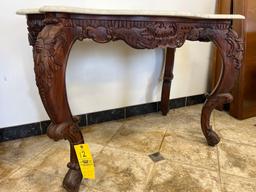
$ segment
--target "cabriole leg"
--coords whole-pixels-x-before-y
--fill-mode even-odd
[[[208,145],[213,146],[219,143],[220,139],[218,135],[212,130],[210,123],[210,117],[212,112],[215,108],[224,104],[232,102],[233,98],[230,92],[233,87],[236,80],[238,76],[242,58],[243,54],[243,46],[242,42],[238,37],[236,33],[231,29],[225,30],[209,30],[204,32],[209,39],[213,41],[219,50],[222,56],[223,62],[222,71],[220,76],[219,81],[215,88],[212,92],[207,98],[202,109],[201,120],[201,127],[204,135],[205,135]]]
[[[77,119],[72,116],[69,106],[66,93],[65,76],[66,67],[69,54],[71,48],[76,39],[75,33],[77,34],[74,29],[66,24],[64,19],[58,21],[57,19],[52,20],[45,20],[46,25],[38,35],[34,48],[34,57],[36,81],[43,104],[52,122],[48,128],[47,133],[48,136],[56,141],[63,139],[67,139],[70,144],[70,161],[68,165],[69,170],[64,178],[63,185],[69,192],[78,192],[82,177],[74,149],[74,145],[84,143],[83,137],[77,123]]]

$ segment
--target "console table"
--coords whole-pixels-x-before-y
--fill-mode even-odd
[[[211,112],[218,106],[232,101],[233,96],[229,93],[238,75],[243,54],[243,45],[242,41],[232,29],[232,19],[245,19],[240,15],[202,15],[164,11],[130,10],[99,10],[57,6],[45,6],[38,9],[25,9],[17,11],[17,14],[27,15],[28,35],[30,45],[33,46],[34,66],[36,81],[43,104],[52,122],[49,126],[47,131],[47,135],[56,141],[62,139],[67,139],[70,143],[70,161],[68,165],[69,170],[64,178],[63,185],[65,189],[71,192],[78,192],[82,177],[74,149],[74,145],[84,143],[84,140],[77,124],[78,118],[72,116],[69,106],[66,93],[65,74],[69,52],[76,40],[91,39],[99,43],[106,43],[110,41],[122,40],[135,49],[153,49],[158,47],[167,48],[166,59],[161,101],[161,110],[164,116],[168,113],[169,108],[168,104],[169,100],[170,88],[173,75],[172,71],[174,58],[175,49],[181,47],[186,40],[207,42],[212,41],[217,47],[222,55],[223,63],[222,72],[217,85],[213,92],[207,96],[207,99],[202,109],[201,122],[201,127],[208,144],[212,146],[216,145],[220,140],[218,136],[212,129],[210,123]]]

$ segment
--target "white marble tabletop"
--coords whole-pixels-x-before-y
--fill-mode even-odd
[[[19,15],[37,14],[49,12],[54,12],[73,13],[84,14],[105,15],[128,15],[149,16],[171,16],[180,17],[191,18],[212,19],[244,19],[246,18],[242,15],[232,14],[198,14],[186,12],[173,11],[163,10],[134,10],[112,9],[92,9],[75,7],[55,6],[42,6],[44,7],[29,9],[21,9],[16,12]]]

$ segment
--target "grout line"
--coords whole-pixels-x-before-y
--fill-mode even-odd
[[[152,175],[153,171],[155,167],[155,163],[153,163],[152,166],[149,171],[146,179],[145,186],[146,187],[147,187]],[[146,190],[145,188],[144,190]]]
[[[109,148],[115,150],[117,150],[127,154],[138,156],[143,157],[148,159],[149,158],[148,155],[149,154],[153,152],[141,152],[129,150],[119,147],[114,146],[110,146],[109,143],[107,143],[104,148]],[[152,159],[151,162],[153,163]]]
[[[94,161],[99,155],[100,154],[101,154],[107,145],[100,144],[92,143],[93,144],[94,144],[102,146],[102,149],[97,153],[98,154],[93,156]]]
[[[166,161],[168,161],[179,164],[193,168],[200,169],[202,169],[213,172],[217,172],[218,170],[218,168],[214,169],[208,168],[207,166],[203,167],[189,163],[184,161],[171,159],[169,158],[165,158]],[[161,154],[164,156],[165,154],[166,153]]]
[[[159,153],[161,149],[165,138],[166,137],[167,129],[166,129],[163,137],[161,143],[159,147],[159,151],[158,149]]]
[[[219,178],[220,190],[223,191],[224,191],[222,183],[221,173],[220,166],[220,162],[219,153],[220,155],[219,151],[219,147],[217,144],[216,148],[217,146],[217,154],[218,168],[218,174]]]
[[[220,186],[220,190],[221,192],[224,191],[222,183],[221,173],[220,162],[220,156],[219,145],[220,144],[222,144],[220,143],[218,144],[217,144],[216,148],[217,152],[218,169],[219,182]],[[215,115],[215,111],[213,111],[212,114],[213,125],[213,129],[214,131],[216,126]]]
[[[256,146],[254,145],[249,144],[245,143],[238,142],[228,139],[221,138],[223,142],[224,140],[226,144],[227,143],[228,143],[240,145],[244,145],[248,147],[251,147],[256,148]],[[218,130],[215,131],[218,132]]]
[[[232,173],[220,172],[222,173],[230,176],[237,177],[241,179],[243,179],[250,182],[251,181],[256,181],[256,179],[254,178],[250,178],[238,175],[230,174]]]
[[[123,123],[122,124],[115,132],[111,137],[108,141],[107,139],[105,146],[109,146],[109,144],[112,140],[118,133],[121,128],[122,130],[124,126]]]
[[[5,177],[0,178],[0,186],[1,184],[1,183],[8,179],[8,178],[18,171],[23,168],[23,165],[19,164],[16,164],[17,167],[12,170],[11,172],[7,173],[7,175],[3,176]],[[4,164],[2,165],[6,164],[11,166],[13,163],[9,161],[5,160],[1,160],[1,165]]]

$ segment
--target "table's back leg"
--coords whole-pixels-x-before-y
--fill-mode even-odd
[[[215,88],[212,92],[207,98],[202,110],[201,119],[201,127],[209,145],[213,146],[219,143],[220,140],[218,136],[212,129],[210,122],[210,117],[213,110],[217,107],[222,105],[226,103],[230,103],[233,99],[232,95],[230,93],[238,76],[242,58],[243,54],[243,48],[242,41],[238,37],[236,33],[231,29],[225,30],[212,30],[204,31],[207,37],[213,41],[219,50],[222,56],[223,62],[222,71],[220,76],[219,81]]]
[[[77,34],[73,28],[62,22],[47,20],[46,25],[38,35],[34,48],[34,56],[36,80],[40,95],[46,110],[52,122],[48,128],[47,133],[48,136],[56,141],[62,139],[67,139],[70,143],[70,161],[68,164],[69,170],[63,182],[64,187],[69,191],[75,192],[79,190],[80,182],[81,184],[82,177],[74,149],[74,145],[84,143],[83,137],[77,124],[77,120],[72,115],[69,106],[66,93],[65,76],[67,62],[70,50],[76,39],[75,33]]]
[[[166,53],[165,64],[163,81],[161,97],[161,103],[160,107],[163,115],[167,115],[167,114],[169,111],[169,100],[171,84],[173,77],[173,70],[175,54],[175,48],[167,48]]]

